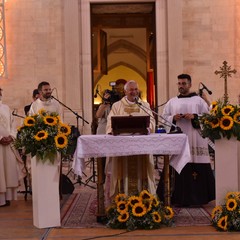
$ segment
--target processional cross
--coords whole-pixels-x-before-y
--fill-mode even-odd
[[[224,102],[226,103],[228,100],[227,83],[227,79],[228,77],[232,77],[231,73],[235,74],[237,71],[235,69],[231,70],[231,66],[229,66],[227,65],[227,61],[224,61],[223,64],[222,68],[221,66],[220,69],[222,71],[217,71],[216,69],[215,74],[217,74],[215,75],[220,74],[220,78],[224,77]]]

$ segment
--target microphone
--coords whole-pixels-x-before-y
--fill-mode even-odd
[[[180,127],[179,127],[173,123],[164,118],[156,112],[151,109],[150,109],[145,106],[140,102],[138,102],[139,97],[137,95],[134,100],[137,105],[151,117],[155,118],[153,116],[148,113],[145,109],[149,110],[155,115],[158,117],[159,117],[165,122],[163,122],[159,120],[158,121],[162,124],[166,126],[171,128],[174,127],[174,129],[172,130],[170,130],[169,134],[179,133],[183,133]],[[165,123],[167,122],[168,124]]]
[[[212,94],[212,90],[211,92],[202,82],[200,82],[203,87],[202,89],[205,89],[208,93],[210,96]]]
[[[96,99],[99,92],[98,87],[100,86],[98,85],[97,84],[96,90],[94,95],[94,99],[95,97]]]

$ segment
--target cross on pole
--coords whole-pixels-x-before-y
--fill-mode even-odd
[[[221,66],[220,69],[222,71],[217,71],[216,69],[215,73],[216,75],[220,74],[220,78],[224,77],[224,100],[226,103],[228,99],[227,86],[227,79],[228,77],[232,77],[231,73],[235,74],[237,71],[235,69],[231,70],[231,66],[229,66],[227,65],[227,61],[224,61],[223,64],[222,68]]]

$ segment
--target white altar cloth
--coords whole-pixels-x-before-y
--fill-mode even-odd
[[[119,156],[140,155],[148,154],[157,155],[171,155],[170,164],[179,174],[187,163],[191,161],[191,157],[190,152],[188,138],[185,134],[168,134],[135,135],[126,136],[120,135],[116,136],[108,135],[83,135],[78,138],[77,147],[75,152],[73,161],[72,168],[77,175],[82,176],[83,172],[85,169],[85,158],[100,157],[110,157]]]

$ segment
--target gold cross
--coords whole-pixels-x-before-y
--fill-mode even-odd
[[[194,171],[192,175],[194,179],[195,181],[198,174]]]
[[[233,77],[231,76],[232,72],[234,75],[237,71],[235,69],[231,70],[231,66],[227,66],[227,61],[224,61],[223,64],[222,68],[221,66],[220,69],[222,71],[217,71],[216,69],[215,74],[217,74],[215,75],[220,74],[220,78],[224,77],[224,98],[225,104],[228,100],[227,85],[227,78],[229,77]]]

